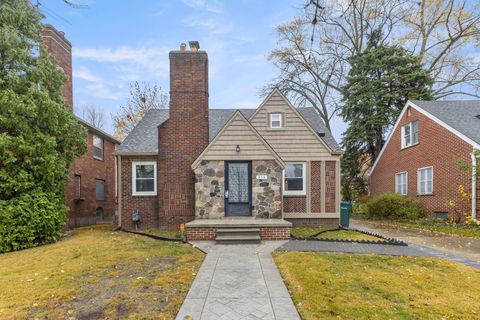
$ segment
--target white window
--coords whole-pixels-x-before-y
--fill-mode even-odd
[[[399,172],[401,173],[397,173],[395,177],[395,192],[403,195],[407,195],[408,191],[408,176],[407,172]]]
[[[299,163],[286,163],[284,174],[284,195],[306,195],[306,164],[301,162]]]
[[[93,135],[93,152],[94,158],[101,160],[103,160],[103,149],[104,143],[103,138],[99,137],[100,136]]]
[[[271,114],[270,115],[270,128],[281,128],[282,126],[282,114],[278,113],[273,113]]]
[[[405,148],[413,145],[418,144],[418,119],[407,124],[402,127],[402,148]]]
[[[148,196],[157,194],[157,181],[156,183],[157,177],[156,162],[148,161],[144,161],[140,162],[132,162],[132,194],[135,196]]]
[[[417,176],[418,185],[418,189],[417,191],[419,195],[432,194],[433,192],[433,167],[425,167],[427,168],[422,168],[418,169]]]

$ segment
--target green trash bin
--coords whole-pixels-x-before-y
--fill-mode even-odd
[[[352,209],[352,203],[347,201],[342,201],[341,204],[341,216],[340,223],[342,227],[347,228],[349,227],[350,214]]]

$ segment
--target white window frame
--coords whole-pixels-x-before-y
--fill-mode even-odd
[[[419,124],[418,120],[414,120],[406,124],[401,127],[401,147],[402,149],[416,145],[419,143],[419,133],[418,135],[419,129]],[[417,140],[415,143],[413,140],[413,133],[414,135],[413,128],[413,123],[416,122],[417,124],[417,129],[416,134]],[[407,144],[405,140],[406,136],[405,132],[407,126],[409,129],[409,133],[408,138],[409,136],[409,141]]]
[[[156,161],[133,161],[132,164],[132,195],[135,196],[156,196],[157,194],[157,165]],[[137,191],[136,188],[136,166],[138,165],[153,165],[154,167],[154,190],[152,191]]]
[[[283,182],[282,186],[283,190],[283,195],[286,196],[305,196],[306,194],[306,171],[307,165],[306,167],[306,162],[286,162],[285,164],[286,166],[290,164],[294,165],[295,164],[300,164],[303,166],[302,171],[303,186],[302,187],[303,190],[294,190],[286,190],[285,185],[285,177],[286,179],[285,172],[285,168],[283,171],[283,179],[282,177]]]
[[[408,193],[408,172],[406,171],[402,171],[404,172],[399,172],[395,174],[395,192],[402,195],[407,195]],[[400,190],[398,189],[399,183],[398,185],[397,179],[404,175],[405,177],[405,182],[402,184],[400,180]],[[402,189],[401,191],[403,185],[406,187],[405,188],[404,193]]]
[[[280,113],[270,113],[269,116],[269,127],[273,129],[277,129],[282,128],[283,124],[282,118],[282,114]],[[273,121],[277,121],[281,124],[278,126],[273,126]],[[273,120],[273,116],[278,116],[278,120]]]
[[[104,138],[94,134],[92,140],[93,155],[94,159],[101,160],[105,159],[104,158]],[[100,139],[102,143],[101,147],[102,155],[101,157],[96,156],[95,153],[95,138],[96,138]]]
[[[417,194],[420,195],[429,195],[433,194],[434,186],[434,182],[433,184],[434,178],[433,166],[427,166],[429,167],[425,167],[419,168],[417,170]],[[425,179],[423,182],[423,183],[425,187],[425,192],[422,193],[420,190],[421,190],[421,186],[422,182],[420,179],[420,172],[423,170],[429,170],[427,169],[431,169],[432,174],[431,183],[431,190],[429,193],[427,188],[428,184],[427,184],[429,180],[426,174]]]

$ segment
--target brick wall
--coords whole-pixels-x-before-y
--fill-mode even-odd
[[[206,147],[209,141],[208,104],[208,57],[205,51],[170,51],[170,119],[159,127],[159,147],[158,178],[161,182],[158,189],[159,225],[166,228],[178,229],[179,224],[195,219],[195,193],[194,189],[195,177],[191,165],[194,161]]]
[[[395,191],[395,174],[404,171],[408,172],[408,196],[421,200],[425,208],[431,213],[438,211],[449,213],[451,209],[448,205],[449,200],[459,201],[457,190],[459,185],[464,185],[467,191],[471,189],[471,180],[469,170],[461,170],[458,164],[458,158],[470,163],[470,154],[472,147],[452,133],[414,109],[410,107],[410,116],[406,111],[384,152],[370,178],[370,192],[372,196]],[[417,168],[433,166],[433,195],[417,195]],[[401,150],[401,127],[409,122],[419,119],[419,144]]]
[[[292,212],[297,213],[301,212],[302,213],[306,212],[306,196],[283,196],[283,212]]]
[[[47,47],[48,52],[53,55],[66,75],[67,79],[62,89],[62,94],[69,105],[73,108],[73,93],[72,70],[72,47],[70,42],[66,38],[63,32],[56,30],[52,25],[46,24],[42,33],[42,40],[43,44]]]
[[[132,221],[132,213],[138,210],[140,215],[141,221],[138,225],[139,228],[158,228],[159,224],[158,211],[158,196],[132,196],[132,161],[157,161],[157,156],[121,156],[121,183],[122,187],[121,194],[122,199],[121,200],[122,206],[121,213],[122,215],[121,220],[122,228],[129,229],[134,229],[135,225]],[[159,190],[160,181],[157,178],[157,190]],[[157,163],[157,171],[158,169],[158,161]]]
[[[336,208],[337,201],[336,196],[336,161],[326,161],[325,164],[325,211],[329,213],[333,213],[337,211]]]
[[[321,161],[312,161],[311,164],[311,180],[310,178],[311,184],[311,212],[318,213],[322,212],[321,201],[322,196],[321,179],[322,174],[321,169]]]
[[[261,227],[260,230],[260,236],[262,240],[286,240],[290,239],[291,228],[289,227]]]
[[[187,241],[210,240],[215,240],[216,234],[216,227],[187,227],[186,230]],[[260,227],[260,238],[263,240],[286,240],[290,239],[290,227]]]

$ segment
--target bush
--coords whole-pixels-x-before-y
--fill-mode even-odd
[[[391,219],[406,220],[413,220],[421,218],[425,216],[424,211],[419,202],[410,198],[409,197],[394,193],[387,193],[371,199],[367,201],[366,206],[367,214],[374,217]]]
[[[54,193],[38,192],[27,193],[15,198],[8,200],[0,200],[0,252],[8,252],[32,247],[56,241],[61,236],[61,228],[65,222],[66,212],[66,207],[62,199]]]

